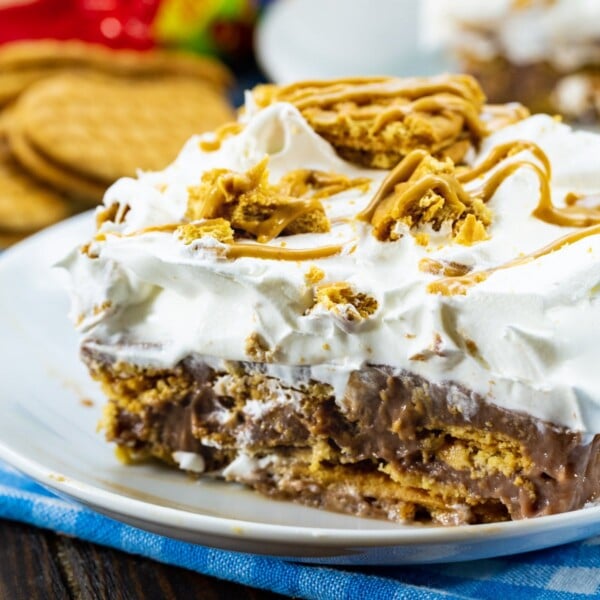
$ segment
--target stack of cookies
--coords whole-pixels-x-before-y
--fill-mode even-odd
[[[134,175],[137,170],[160,170],[172,161],[187,138],[194,134],[213,129],[233,118],[233,111],[224,94],[232,78],[222,65],[210,59],[172,53],[164,51],[140,52],[108,49],[79,42],[38,41],[16,43],[0,48],[0,248],[86,207],[95,205],[112,182],[120,177]]]

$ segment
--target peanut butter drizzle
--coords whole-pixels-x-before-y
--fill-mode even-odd
[[[465,295],[469,288],[485,280],[494,272],[525,264],[533,261],[539,258],[559,250],[565,246],[587,237],[600,234],[600,223],[569,234],[558,239],[540,249],[529,254],[512,260],[499,266],[484,270],[474,272],[467,275],[461,276],[448,277],[435,282],[430,283],[427,287],[427,291],[431,293],[438,293],[449,296],[454,295]]]
[[[240,223],[241,228],[255,236],[258,242],[266,242],[275,238],[292,223],[304,215],[310,214],[323,208],[321,204],[317,199],[307,199],[305,200],[297,200],[291,201],[284,205],[278,207],[269,218],[261,222],[246,220],[241,220]]]
[[[214,139],[210,140],[203,140],[199,142],[200,149],[205,152],[211,152],[216,151],[221,148],[222,143],[226,138],[239,133],[243,130],[243,125],[238,122],[229,122],[216,129],[214,132]]]
[[[95,241],[104,241],[108,235],[121,238],[130,238],[139,236],[144,234],[157,232],[172,233],[183,223],[170,223],[166,224],[146,227],[126,234],[117,232],[102,232],[98,233],[94,236]]]
[[[233,259],[243,257],[248,257],[273,260],[295,261],[314,260],[322,258],[326,258],[340,253],[344,245],[333,245],[307,249],[294,249],[250,243],[243,243],[235,242],[229,245],[226,252],[226,256]]]
[[[425,150],[415,150],[407,156],[388,174],[371,200],[367,207],[356,215],[356,219],[370,222],[376,210],[383,200],[393,193],[395,186],[399,183],[407,181],[421,163],[430,154]]]
[[[503,160],[524,150],[528,150],[542,163],[547,178],[551,178],[551,167],[550,162],[547,156],[538,145],[532,142],[524,140],[518,140],[505,143],[494,147],[485,159],[477,166],[457,175],[457,180],[462,183],[467,183],[488,172],[496,166]]]
[[[470,76],[458,75],[442,75],[437,77],[425,78],[407,78],[399,79],[386,77],[364,78],[347,78],[329,81],[305,81],[278,88],[266,88],[274,91],[273,95],[276,99],[291,102],[300,110],[316,106],[326,106],[349,101],[365,103],[375,99],[387,99],[400,96],[410,100],[440,94],[452,94],[478,104],[483,104],[484,97],[474,80]],[[259,104],[261,104],[261,98],[259,93]],[[260,93],[262,85],[257,89]]]
[[[576,206],[576,200],[567,198],[567,207],[558,207],[553,204],[550,186],[551,166],[549,159],[542,149],[534,143],[526,140],[517,140],[502,144],[492,149],[486,158],[477,166],[452,175],[424,176],[397,196],[394,202],[394,207],[401,207],[417,200],[430,190],[437,192],[453,205],[458,201],[468,206],[476,198],[487,203],[502,183],[517,170],[524,167],[530,168],[538,177],[540,186],[540,196],[538,204],[531,214],[535,217],[552,225],[572,227],[586,227],[600,223],[600,209],[593,207]],[[394,168],[386,178],[367,207],[357,215],[357,219],[372,222],[377,211],[394,191],[397,185],[408,181],[421,163],[429,154],[423,150],[417,150],[410,154]],[[492,173],[479,188],[470,192],[465,191],[461,184],[468,183],[487,174],[508,158],[522,151],[529,151],[541,163],[542,167],[528,160],[518,160],[502,166]]]
[[[321,203],[317,198],[294,198],[285,193],[285,186],[269,185],[267,168],[268,156],[243,174],[223,169],[215,169],[204,174],[199,187],[190,188],[186,217],[190,220],[210,219],[222,217],[230,221],[234,229],[240,229],[256,237],[259,242],[267,242],[281,234],[285,230],[301,223],[302,227],[292,233],[305,233],[309,231],[323,232],[329,230],[329,223]]]
[[[225,254],[229,258],[249,257],[274,260],[295,261],[314,260],[328,257],[341,253],[344,245],[334,245],[305,249],[293,249],[276,246],[270,246],[259,243],[234,242],[225,244],[227,248]],[[117,237],[124,237],[128,238],[155,232],[172,233],[182,226],[181,222],[155,226],[151,226],[126,234],[113,232],[102,233],[95,237],[100,241],[105,239],[107,234]]]
[[[446,96],[441,94],[437,96],[428,96],[415,100],[410,104],[397,106],[392,105],[378,115],[371,130],[372,133],[377,133],[383,129],[389,123],[400,118],[406,117],[410,112],[416,112],[437,113],[447,109],[461,116],[464,120],[468,128],[480,137],[487,135],[488,131],[485,125],[480,119],[478,108],[471,102],[462,98],[458,98],[451,96]]]
[[[564,199],[564,203],[568,206],[572,206],[576,204],[582,199],[586,197],[586,195],[572,192],[568,192]]]
[[[371,222],[378,208],[394,191],[398,184],[407,182],[415,172],[419,166],[430,154],[424,150],[415,150],[403,159],[389,174],[382,183],[367,207],[357,214],[356,219]],[[470,203],[471,198],[454,178],[446,176],[429,174],[418,180],[399,195],[394,204],[398,206],[407,204],[424,195],[428,190],[435,189],[439,191],[452,202],[464,201]]]

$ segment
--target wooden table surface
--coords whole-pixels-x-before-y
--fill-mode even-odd
[[[60,600],[64,599],[149,600],[201,599],[220,600],[282,600],[282,596],[226,582],[181,569],[34,528],[18,523],[0,521],[0,600]]]

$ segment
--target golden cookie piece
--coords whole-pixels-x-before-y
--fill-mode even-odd
[[[101,201],[108,185],[96,182],[74,172],[70,172],[56,165],[37,152],[31,146],[20,128],[14,125],[16,121],[11,121],[7,133],[12,153],[18,160],[21,166],[35,178],[48,184],[54,189],[62,191],[70,196],[77,198],[88,206],[96,204]]]
[[[362,165],[390,169],[413,150],[423,149],[439,157],[448,156],[459,163],[470,147],[475,146],[488,131],[481,117],[485,96],[474,78],[464,75],[444,75],[430,78],[406,78],[380,77],[301,82],[285,86],[267,85],[258,86],[254,91],[255,102],[262,107],[278,101],[289,102],[297,107],[315,131],[331,143],[342,157]]]
[[[18,240],[28,234],[50,225],[70,215],[72,211],[69,203],[64,197],[40,184],[23,171],[19,166],[8,154],[4,148],[0,148],[0,246],[5,246]]]
[[[4,232],[0,229],[0,250],[5,249],[21,241],[33,233],[22,233],[16,234]]]
[[[180,52],[157,50],[148,51],[116,50],[79,41],[38,40],[13,42],[0,48],[0,74],[5,75],[17,73],[24,77],[38,78],[59,69],[89,69],[110,74],[133,77],[138,76],[142,77],[168,75],[184,75],[203,80],[222,90],[232,83],[232,75],[221,63],[214,59]]]
[[[232,119],[233,111],[223,96],[208,85],[188,77],[167,77],[139,80],[78,73],[54,76],[31,86],[17,101],[7,135],[13,153],[22,164],[39,178],[66,192],[95,201],[100,199],[106,187],[120,176],[134,176],[137,170],[161,170],[171,162],[191,135],[212,129]]]
[[[31,84],[58,71],[57,69],[49,68],[37,68],[18,71],[0,71],[0,107],[5,106],[11,102]]]

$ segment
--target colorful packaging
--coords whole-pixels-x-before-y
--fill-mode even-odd
[[[116,48],[148,49],[157,44],[178,47],[202,53],[216,54],[235,63],[251,55],[253,26],[257,15],[256,3],[251,0],[5,0],[0,3],[0,43],[24,39],[79,39]]]

